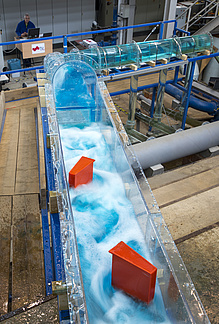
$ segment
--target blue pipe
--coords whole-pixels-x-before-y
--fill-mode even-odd
[[[190,36],[190,32],[184,30],[177,27],[174,29],[177,31],[179,31],[188,35],[189,36]]]
[[[106,32],[114,32],[116,31],[142,27],[159,25],[163,24],[174,23],[177,21],[175,20],[171,20],[167,21],[157,22],[143,24],[133,25],[121,27],[114,28],[104,29],[93,31],[84,32],[69,34],[65,35],[67,37],[72,37],[88,35],[105,33]],[[28,42],[33,42],[33,39],[28,39],[26,40],[20,40],[16,41],[4,42],[0,43],[0,46],[8,45],[13,44]],[[60,35],[58,36],[53,36],[34,39],[34,43],[35,41],[38,42],[43,40],[54,39],[63,39],[63,37],[64,35]]]
[[[189,106],[197,110],[209,113],[210,114],[216,114],[218,108],[216,103],[214,102],[207,102],[203,100],[199,99],[192,95],[190,95],[189,102]],[[171,84],[166,84],[165,88],[165,92],[174,97],[178,100],[181,100],[183,93],[183,91],[179,89],[175,86]]]
[[[64,53],[67,53],[67,36],[65,36],[67,35],[63,36],[63,43]]]
[[[159,39],[161,40],[163,37],[164,24],[162,23],[161,22],[159,34]]]

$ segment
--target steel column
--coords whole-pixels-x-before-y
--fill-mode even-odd
[[[157,93],[157,98],[155,108],[154,118],[159,122],[161,121],[162,115],[163,100],[164,98],[165,87],[167,75],[167,69],[164,69],[160,71],[159,77],[159,81]]]
[[[130,86],[130,90],[129,107],[129,113],[128,117],[127,124],[126,124],[128,128],[134,128],[135,124],[135,119],[136,103],[137,97],[138,81],[138,77],[137,75],[133,75],[132,77],[131,75]]]
[[[183,129],[185,129],[185,126],[188,109],[189,103],[189,98],[191,93],[193,78],[195,67],[195,62],[189,62],[188,66],[187,67],[187,71],[185,79],[185,90],[186,90],[183,96],[182,95],[181,105],[180,105],[183,109],[183,117],[181,127]]]
[[[153,90],[151,105],[150,112],[150,117],[152,120],[154,113],[155,101],[156,97],[157,87],[154,87]],[[150,124],[149,129],[150,132],[152,130],[152,126]]]

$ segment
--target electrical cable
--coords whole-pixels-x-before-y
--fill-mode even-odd
[[[69,39],[68,41],[72,47],[73,46],[76,50],[77,49],[78,52],[79,50],[76,45],[74,45]]]
[[[3,50],[4,53],[7,54],[11,53],[17,48],[15,47],[11,50]]]

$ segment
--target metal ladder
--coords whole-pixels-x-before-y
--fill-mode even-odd
[[[187,15],[186,22],[181,28],[187,31],[190,30],[188,29],[202,19],[208,19],[206,20],[215,19],[218,17],[219,4],[218,0],[208,0],[204,2],[207,3],[204,8],[203,8],[197,13],[192,17],[191,18],[192,12],[192,10],[195,5],[199,3],[200,5],[200,0],[195,0],[192,5],[188,6],[188,8],[180,15],[175,19],[178,20],[185,14]],[[209,15],[209,13],[214,13],[211,15]]]

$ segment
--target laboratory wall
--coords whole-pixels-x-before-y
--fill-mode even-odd
[[[52,32],[54,36],[90,30],[91,25],[95,17],[95,0],[53,0],[4,0],[0,0],[0,28],[2,31],[2,41],[10,41],[14,40],[16,26],[23,18],[25,13],[29,13],[31,20],[35,25],[36,27],[40,27],[40,33],[48,32]]]
[[[165,1],[161,0],[136,0],[134,24],[140,24],[152,22],[162,21],[163,19],[164,11]],[[139,28],[135,31],[141,31],[146,29],[144,28]],[[149,29],[151,29],[154,27],[150,27]],[[147,27],[146,30],[149,30],[148,29]]]

